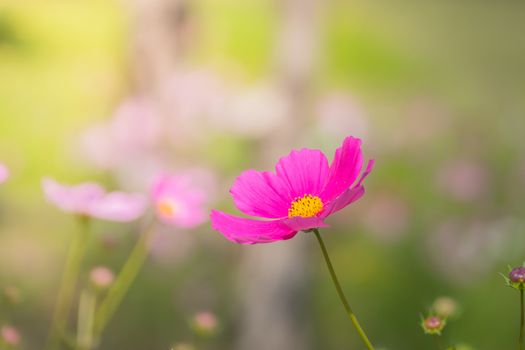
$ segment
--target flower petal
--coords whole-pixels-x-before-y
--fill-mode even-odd
[[[242,212],[248,215],[259,216],[267,218],[279,218],[286,217],[291,201],[287,185],[278,177],[274,174],[269,172],[260,172],[253,170],[246,170],[236,180],[230,191],[236,205]]]
[[[68,186],[60,184],[54,180],[49,178],[44,178],[42,181],[43,190],[47,201],[55,205],[65,212],[69,212],[89,215],[89,207],[91,206],[92,202],[104,196],[105,192],[99,185],[92,183],[86,183],[75,186]]]
[[[365,170],[361,176],[358,182],[355,187],[360,186],[365,179],[371,172],[373,169],[375,165],[375,161],[374,159],[370,159],[367,164],[367,166]]]
[[[318,217],[309,217],[305,218],[301,217],[292,217],[294,218],[283,219],[283,223],[291,229],[295,231],[304,231],[309,230],[314,228],[327,227],[329,226],[324,223],[322,218]]]
[[[89,214],[93,217],[106,220],[121,222],[125,222],[132,221],[140,217],[144,212],[146,208],[147,202],[144,196],[137,194],[130,194],[122,192],[112,192],[93,202],[89,210]]]
[[[342,209],[352,203],[360,199],[364,195],[365,191],[363,186],[357,186],[359,187],[354,187],[348,190],[332,201],[326,206],[325,210],[321,213],[321,217],[324,218]]]
[[[328,203],[320,217],[325,218],[330,215],[342,209],[352,203],[360,199],[364,195],[365,191],[362,183],[366,177],[370,174],[375,164],[375,160],[369,160],[366,168],[359,180],[355,186],[346,190],[345,192],[335,199]]]
[[[304,196],[305,194],[318,195],[326,184],[329,169],[326,157],[320,150],[303,149],[298,151],[293,151],[287,156],[281,158],[276,165],[276,170],[277,176],[285,182],[290,190],[290,199],[293,200],[294,198]]]
[[[223,234],[226,238],[235,243],[246,244],[267,243],[276,241],[289,239],[293,237],[297,232],[291,229],[280,220],[262,221],[239,217],[224,213],[219,211],[213,210],[211,214],[212,228]]]
[[[347,137],[344,141],[342,146],[336,150],[333,162],[330,166],[328,177],[326,185],[321,194],[321,198],[326,204],[336,198],[349,188],[355,181],[361,170],[363,164],[363,160],[361,148],[361,140],[353,137]]]
[[[5,165],[2,163],[0,163],[0,184],[4,182],[8,179],[10,174],[9,175],[9,170],[6,165]]]

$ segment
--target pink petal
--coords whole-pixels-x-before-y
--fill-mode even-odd
[[[349,189],[338,197],[330,202],[325,208],[321,215],[322,218],[325,218],[330,215],[342,209],[352,203],[360,199],[364,195],[365,191],[363,186],[353,187],[353,188]]]
[[[323,221],[323,219],[319,217],[309,217],[305,218],[301,217],[292,217],[294,218],[283,219],[283,223],[291,229],[295,231],[304,231],[316,228],[325,227],[329,227]]]
[[[9,169],[4,164],[0,163],[0,184],[6,181],[9,177]]]
[[[289,194],[289,190],[285,183],[276,175],[269,172],[260,172],[253,170],[246,170],[236,180],[230,191],[237,207],[246,214],[268,218],[279,218],[286,217],[292,200]]]
[[[325,185],[329,171],[328,162],[324,154],[320,150],[305,149],[298,151],[293,151],[287,156],[281,158],[276,165],[276,170],[277,176],[283,180],[290,189],[291,201],[295,198],[304,196],[305,194],[318,195]]]
[[[155,181],[152,188],[151,195],[157,210],[157,215],[163,222],[185,228],[191,228],[199,225],[207,219],[207,212],[206,205],[209,195],[203,190],[192,183],[194,179],[187,175],[177,175],[161,174]],[[165,213],[160,210],[159,204],[163,202],[172,203],[173,207],[173,212],[169,213]]]
[[[70,212],[80,214],[89,214],[89,208],[92,202],[100,198],[104,195],[104,190],[99,185],[92,183],[87,183],[76,186],[68,186],[62,185],[55,181],[49,178],[45,178],[42,182],[44,193],[47,201],[55,205],[65,212]]]
[[[366,177],[370,174],[373,169],[375,165],[375,161],[376,160],[372,159],[368,161],[367,166],[365,170],[361,176],[358,182],[355,187],[360,186]]]
[[[131,194],[120,192],[112,192],[97,200],[92,203],[89,212],[90,215],[97,218],[113,221],[124,222],[132,221],[140,217],[144,213],[147,203],[143,195],[135,194]]]
[[[361,149],[361,140],[350,136],[345,139],[342,146],[336,150],[334,160],[330,166],[328,178],[326,182],[326,185],[321,194],[321,199],[326,203],[339,196],[351,186],[355,181],[361,170],[363,163],[363,159]]]
[[[293,237],[297,232],[291,229],[280,220],[262,221],[239,217],[224,213],[219,211],[213,210],[211,214],[212,228],[223,234],[226,238],[235,243],[246,244],[267,243],[276,241],[289,239]]]

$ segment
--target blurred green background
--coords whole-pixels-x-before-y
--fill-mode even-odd
[[[525,140],[525,79],[524,2],[370,0],[316,2],[305,36],[315,41],[304,109],[313,114],[314,104],[333,92],[350,97],[353,106],[329,119],[313,116],[292,119],[291,147],[319,147],[331,154],[347,133],[364,138],[364,154],[378,163],[367,183],[367,194],[361,201],[330,220],[333,228],[326,230],[326,241],[349,299],[378,347],[391,350],[430,348],[433,341],[423,334],[418,322],[437,296],[449,295],[461,305],[461,316],[449,322],[444,337],[448,343],[467,343],[477,350],[514,347],[518,329],[518,293],[506,288],[498,272],[507,272],[507,264],[518,265],[525,259]],[[94,167],[79,154],[76,139],[94,123],[106,120],[125,97],[153,89],[139,80],[134,40],[145,27],[136,25],[142,9],[133,2],[100,0],[1,1],[0,6],[0,160],[11,168],[11,179],[0,187],[0,284],[19,288],[23,299],[15,307],[3,302],[0,320],[16,325],[22,336],[22,349],[40,349],[46,337],[69,235],[76,229],[72,219],[45,203],[40,188],[40,177],[50,175],[66,183],[97,179],[110,188],[123,186],[113,171]],[[177,239],[191,240],[191,251],[168,258],[169,263],[148,262],[110,326],[100,349],[167,349],[177,342],[194,340],[187,320],[200,309],[213,310],[221,322],[221,332],[205,344],[209,349],[232,349],[240,333],[237,284],[242,252],[253,248],[233,245],[206,224],[190,232],[174,232],[169,244],[184,248]],[[286,74],[279,67],[280,46],[289,11],[283,3],[260,0],[199,0],[188,3],[187,21],[190,35],[181,66],[204,67],[222,77],[242,95],[243,87],[270,80],[286,86]],[[232,205],[227,193],[235,175],[245,168],[270,169],[276,157],[261,162],[261,149],[273,141],[270,133],[255,137],[230,131],[227,123],[214,131],[197,124],[198,136],[184,141],[184,147],[166,147],[164,153],[186,165],[206,165],[218,179],[216,206]],[[291,246],[307,239],[306,266],[296,266],[310,275],[302,314],[309,319],[310,349],[358,348],[362,346],[345,318],[312,237],[300,233],[294,240],[275,244]],[[105,264],[118,271],[133,243],[138,226],[96,223],[83,275],[94,265]]]

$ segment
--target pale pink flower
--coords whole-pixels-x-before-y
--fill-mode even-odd
[[[5,325],[0,329],[0,333],[2,338],[5,343],[9,345],[14,346],[18,345],[20,343],[21,337],[17,329],[9,325]]]
[[[73,186],[62,185],[51,179],[45,178],[42,182],[44,193],[47,201],[55,205],[65,212],[112,221],[126,222],[135,220],[143,214],[146,208],[147,202],[143,195],[120,192],[112,192],[108,193],[96,183],[84,183],[79,185]]]
[[[5,164],[0,163],[0,184],[4,182],[8,179],[10,174],[9,170]]]
[[[97,166],[106,169],[114,168],[147,152],[154,148],[158,142],[162,129],[159,117],[151,104],[146,99],[135,97],[126,100],[119,106],[110,120],[98,124],[88,129],[81,137],[81,147],[88,160]]]
[[[207,311],[201,311],[194,316],[191,324],[194,330],[198,333],[204,335],[211,335],[216,332],[219,324],[218,320],[215,314],[211,312]]]
[[[196,187],[190,176],[186,175],[178,175],[162,174],[154,181],[151,192],[152,199],[156,210],[157,215],[163,222],[183,228],[192,228],[204,222],[207,218],[206,204],[208,199],[206,194],[201,188]]]
[[[114,273],[108,268],[104,266],[97,266],[90,271],[90,279],[94,286],[98,287],[99,288],[106,288],[110,286],[113,282],[114,280]]]

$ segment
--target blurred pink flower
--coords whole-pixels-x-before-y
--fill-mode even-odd
[[[0,184],[6,181],[9,177],[9,170],[5,164],[0,163]]]
[[[114,280],[114,273],[108,268],[104,266],[97,266],[90,271],[90,279],[94,286],[98,287],[99,288],[106,288],[110,286],[113,282]]]
[[[456,159],[449,162],[442,167],[438,173],[436,181],[441,189],[455,199],[463,201],[473,201],[481,198],[486,193],[489,182],[487,169],[480,163],[472,159]]]
[[[205,206],[208,201],[206,193],[200,188],[195,185],[190,176],[181,174],[179,175],[161,174],[154,182],[152,187],[151,194],[157,215],[163,222],[184,228],[192,228],[204,222],[207,218]]]
[[[365,171],[357,181],[363,166],[363,158],[361,148],[361,140],[353,137],[347,137],[340,148],[336,151],[334,160],[330,166],[325,155],[320,150],[306,149],[292,152],[287,156],[280,159],[276,166],[276,173],[247,170],[239,176],[230,191],[237,207],[246,214],[275,220],[264,221],[234,216],[215,210],[211,212],[212,227],[223,234],[226,238],[236,243],[245,244],[265,243],[293,238],[298,232],[326,226],[324,219],[364,196],[363,180],[372,171],[374,160],[369,161]]]
[[[20,335],[17,329],[9,325],[5,325],[1,327],[0,333],[2,338],[5,343],[11,346],[15,346],[19,344],[21,339]]]
[[[219,323],[217,318],[215,314],[209,311],[202,311],[195,314],[191,322],[191,325],[195,332],[199,333],[199,334],[208,336],[214,334],[217,330]]]
[[[135,97],[126,100],[119,106],[110,120],[96,125],[87,130],[81,137],[81,147],[87,159],[96,166],[106,169],[113,168],[129,160],[146,153],[156,146],[162,130],[160,118],[155,112],[154,108],[146,99]]]
[[[79,185],[73,186],[62,185],[51,179],[45,178],[42,182],[44,193],[48,202],[54,204],[62,210],[67,212],[106,220],[123,222],[132,221],[141,216],[145,211],[147,202],[143,195],[137,194],[130,194],[122,192],[113,192],[107,193],[98,184],[92,183],[84,183]]]

